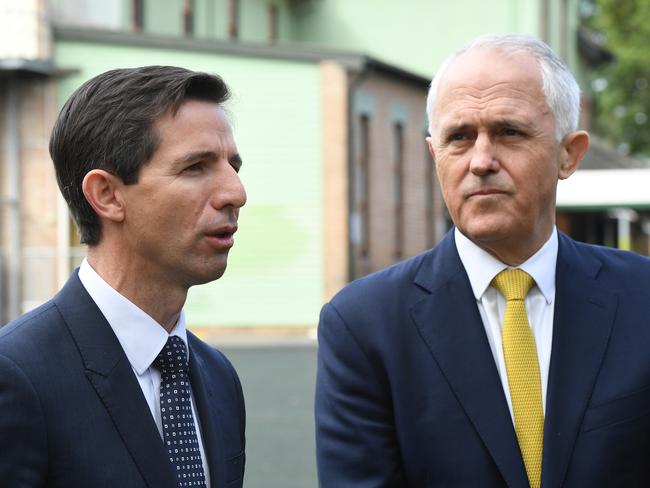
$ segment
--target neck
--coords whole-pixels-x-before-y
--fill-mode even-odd
[[[172,286],[170,282],[149,269],[143,269],[135,259],[112,252],[104,245],[100,244],[89,248],[87,255],[88,262],[98,275],[119,293],[141,309],[155,320],[169,333],[176,324],[187,295],[187,290]]]
[[[541,249],[551,236],[552,231],[535,239],[530,239],[526,240],[520,239],[515,240],[511,239],[497,241],[483,242],[471,240],[477,245],[503,263],[513,267],[521,265]]]

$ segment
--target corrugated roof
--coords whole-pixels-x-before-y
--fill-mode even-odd
[[[0,58],[0,76],[38,77],[58,74],[58,70],[51,61],[30,60],[19,58]]]
[[[590,147],[585,157],[580,166],[581,170],[619,169],[645,168],[649,168],[650,164],[644,160],[625,155],[616,150],[609,145],[593,135],[590,138]]]
[[[392,75],[423,86],[428,86],[431,80],[399,67],[361,53],[323,48],[302,44],[269,44],[238,41],[229,41],[173,36],[154,35],[147,33],[140,33],[80,28],[58,27],[53,30],[55,40],[61,40],[82,41],[157,48],[184,50],[195,52],[202,52],[247,57],[260,57],[270,59],[282,59],[286,60],[319,62],[323,60],[335,60],[345,67],[352,70],[360,70],[369,68]]]

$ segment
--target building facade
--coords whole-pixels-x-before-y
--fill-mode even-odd
[[[20,29],[38,49],[30,53],[3,52],[0,105],[2,111],[1,230],[0,321],[5,321],[46,300],[58,289],[85,254],[56,185],[47,147],[49,132],[61,105],[84,80],[111,68],[165,63],[220,74],[235,94],[228,106],[238,147],[245,161],[241,175],[250,199],[240,214],[240,228],[224,279],[191,289],[186,308],[189,323],[203,333],[243,328],[297,333],[314,329],[321,304],[352,279],[414,255],[435,244],[450,226],[424,139],[426,135],[425,98],[429,79],[444,56],[471,37],[484,32],[517,31],[541,34],[573,56],[574,1],[538,0],[492,2],[489,10],[479,1],[465,2],[484,13],[469,20],[458,5],[440,2],[371,0],[59,0],[30,0],[20,16],[38,27]],[[1,0],[0,31],[16,23],[16,2]]]

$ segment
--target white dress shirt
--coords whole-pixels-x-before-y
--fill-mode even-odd
[[[461,261],[467,273],[499,374],[506,399],[514,422],[514,418],[502,345],[502,325],[505,312],[506,300],[491,284],[492,279],[500,272],[509,267],[475,244],[455,228],[455,241]],[[554,228],[550,237],[540,250],[518,267],[531,275],[535,283],[525,299],[525,303],[529,322],[535,338],[541,378],[542,402],[544,414],[545,409],[552,341],[555,291],[555,280],[558,245],[557,230]]]
[[[175,335],[181,338],[185,344],[189,359],[189,349],[187,345],[187,336],[184,313],[181,311],[178,322],[169,334],[163,327],[150,316],[123,296],[102,279],[84,258],[79,270],[79,279],[112,328],[131,365],[162,438],[162,424],[160,406],[160,391],[161,373],[151,365],[166,343],[170,335]],[[201,453],[207,488],[210,487],[209,470],[202,440],[200,425],[192,394],[191,401],[199,446]]]

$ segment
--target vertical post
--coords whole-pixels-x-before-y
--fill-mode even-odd
[[[231,40],[237,39],[239,35],[239,0],[230,0],[229,5],[229,14],[228,31],[228,35]]]
[[[70,221],[67,204],[60,193],[57,198],[57,262],[56,266],[57,272],[57,287],[60,288],[64,285],[70,272],[71,263],[70,246],[70,234],[71,230]]]
[[[632,246],[631,223],[638,220],[638,214],[632,209],[624,208],[610,210],[609,215],[617,220],[617,231],[618,235],[617,244],[617,248],[624,250],[631,250]]]
[[[6,191],[9,216],[8,220],[9,238],[6,264],[7,284],[8,319],[16,318],[21,312],[22,284],[21,276],[22,260],[22,251],[21,247],[22,235],[22,228],[20,214],[20,191],[21,187],[20,168],[19,100],[17,79],[10,77],[7,81],[7,100],[5,116],[6,138],[5,152],[6,170]]]
[[[540,32],[539,37],[547,43],[550,43],[549,34],[549,17],[550,15],[549,0],[540,0]]]

